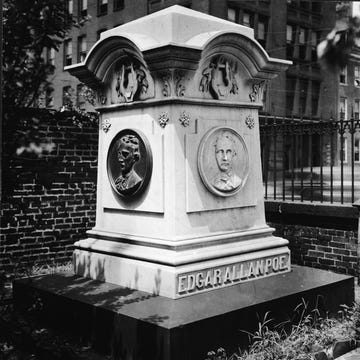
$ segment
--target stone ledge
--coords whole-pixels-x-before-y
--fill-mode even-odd
[[[210,348],[224,346],[231,354],[240,346],[245,346],[248,340],[246,333],[242,339],[240,330],[254,331],[258,323],[258,314],[262,314],[271,309],[273,316],[281,321],[303,300],[309,303],[310,308],[316,306],[321,310],[336,313],[341,304],[352,304],[354,297],[354,281],[352,277],[332,273],[321,270],[294,266],[290,273],[254,281],[180,299],[174,300],[148,293],[83,278],[69,274],[59,274],[14,281],[14,301],[16,308],[25,312],[35,297],[40,298],[43,304],[43,312],[38,316],[51,327],[58,327],[70,332],[75,336],[80,336],[93,345],[94,349],[106,354],[114,350],[134,355],[133,359],[156,359],[188,360],[203,359]]]
[[[340,360],[355,360],[360,358],[360,346],[359,348],[360,343],[355,341],[347,340],[337,340],[329,349],[325,349],[313,354],[314,360],[331,360],[335,359]]]
[[[328,204],[317,202],[294,202],[278,200],[265,200],[265,211],[274,213],[283,214],[290,214],[294,215],[298,214],[305,215],[326,216],[330,217],[343,218],[358,219],[359,215],[357,209],[350,204],[346,205],[334,204]]]

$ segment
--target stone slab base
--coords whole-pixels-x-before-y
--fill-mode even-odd
[[[80,276],[115,284],[133,289],[145,291],[150,293],[175,299],[238,284],[244,282],[266,277],[275,276],[290,271],[290,253],[288,247],[284,246],[273,249],[269,249],[216,259],[178,266],[172,266],[113,255],[79,249],[75,249],[73,259],[75,273]]]
[[[236,285],[175,300],[98,281],[84,278],[68,273],[49,275],[17,280],[13,284],[14,302],[17,309],[26,311],[36,298],[40,298],[43,305],[38,318],[50,326],[66,332],[91,343],[94,349],[105,355],[112,354],[112,359],[147,360],[204,360],[208,351],[223,347],[229,354],[247,343],[247,335],[240,330],[254,331],[258,323],[258,317],[269,311],[277,321],[282,321],[304,300],[309,302],[309,309],[317,305],[320,311],[336,312],[341,304],[351,305],[354,299],[354,281],[352,277],[304,267],[293,266],[292,271],[279,275],[247,282]]]

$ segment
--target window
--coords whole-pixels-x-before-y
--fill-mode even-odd
[[[227,17],[228,20],[234,22],[236,22],[236,9],[232,8],[228,8]]]
[[[263,86],[262,95],[262,110],[265,110],[266,109],[267,95],[267,86],[268,86],[266,82]]]
[[[317,61],[317,45],[319,41],[318,40],[318,33],[314,31],[311,31],[311,54],[312,60],[313,62]]]
[[[347,98],[343,97],[340,98],[339,107],[339,113],[340,119],[347,119]]]
[[[346,84],[347,82],[347,68],[346,66],[340,70],[339,76],[339,80],[341,84]]]
[[[243,25],[249,27],[253,27],[253,18],[252,14],[245,12],[243,14],[243,18],[242,23]]]
[[[310,1],[300,1],[300,8],[307,10],[309,9]]]
[[[265,23],[260,21],[258,23],[258,29],[257,36],[259,40],[264,40],[265,38]]]
[[[84,17],[87,16],[87,11],[88,7],[87,0],[80,0],[79,6],[80,16]]]
[[[84,85],[82,84],[78,84],[77,87],[77,95],[76,93],[77,99],[77,107],[83,110],[84,110],[85,106],[85,100],[83,94],[84,89]]]
[[[84,36],[80,36],[78,39],[78,60],[79,62],[83,62],[85,60],[86,56],[87,45],[86,41],[86,37]]]
[[[312,1],[311,7],[312,5],[312,11],[319,13],[321,12],[321,6],[322,6],[321,2],[317,1]]]
[[[354,161],[356,162],[360,162],[360,138],[358,137],[356,137],[354,143]]]
[[[359,17],[360,15],[360,2],[358,1],[354,1],[352,5],[352,16],[355,17],[355,16]]]
[[[293,31],[293,26],[291,25],[287,25],[286,30],[286,39],[287,43],[292,43],[294,42]]]
[[[286,43],[287,41],[286,50],[286,55],[288,59],[292,59],[293,58],[294,42],[294,37],[295,39],[294,32],[294,26],[288,24],[286,28]]]
[[[286,111],[287,115],[292,115],[293,113],[293,108],[295,92],[296,78],[294,77],[287,77],[286,80]]]
[[[113,7],[114,11],[118,11],[123,9],[124,7],[124,0],[114,0],[114,2]]]
[[[347,147],[348,143],[347,138],[341,137],[340,140],[340,160],[345,163],[349,162],[348,161],[348,149]]]
[[[63,87],[63,93],[62,98],[63,106],[66,107],[71,107],[72,103],[72,90],[71,86],[67,86]]]
[[[355,66],[354,69],[354,85],[358,87],[360,87],[360,66]]]
[[[259,18],[257,26],[257,39],[262,46],[265,47],[266,47],[266,36],[267,22],[266,18]]]
[[[52,88],[48,88],[46,91],[45,96],[45,105],[47,108],[55,106],[54,105],[54,95],[53,97],[54,90]]]
[[[306,29],[300,27],[299,30],[299,55],[300,59],[305,59],[306,57]]]
[[[360,108],[360,99],[356,99],[354,102],[354,113],[353,115],[356,120],[358,120],[360,117],[359,118]]]
[[[65,66],[71,65],[72,63],[72,41],[71,39],[64,41],[64,60]]]
[[[312,81],[312,99],[311,110],[311,114],[314,116],[316,116],[318,112],[318,107],[320,91],[320,82],[318,81]]]
[[[67,0],[66,5],[67,11],[68,9],[69,14],[73,14],[73,0]]]
[[[107,14],[108,8],[108,0],[98,0],[98,16],[104,15]]]
[[[299,30],[299,43],[300,45],[304,45],[306,41],[306,29],[300,27]]]
[[[308,84],[308,80],[306,79],[300,79],[299,82],[299,88],[300,92],[299,99],[299,115],[302,116],[305,114],[306,110],[307,92]]]
[[[50,50],[48,47],[47,52],[47,63],[50,65],[55,66],[55,49],[51,48]]]

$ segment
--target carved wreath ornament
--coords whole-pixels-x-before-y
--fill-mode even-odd
[[[111,124],[109,119],[104,119],[102,122],[101,126],[102,130],[106,133],[110,130]]]
[[[226,98],[230,94],[238,94],[239,88],[235,77],[236,69],[236,64],[230,59],[224,56],[216,56],[211,60],[209,64],[202,72],[202,77],[200,83],[199,90],[202,92],[209,92],[215,99]]]
[[[253,115],[248,115],[245,120],[245,123],[249,129],[253,129],[255,126],[255,121],[253,117],[251,116]]]
[[[116,81],[115,90],[118,97],[120,101],[125,102],[130,102],[134,100],[137,100],[140,95],[147,93],[149,83],[147,79],[147,75],[145,71],[142,66],[133,61],[127,60],[120,64],[116,73]]]
[[[159,124],[163,129],[168,124],[169,120],[169,115],[166,113],[164,112],[160,114],[158,120]]]
[[[188,114],[184,111],[180,114],[179,120],[180,124],[184,126],[185,127],[187,127],[190,123],[190,115]]]

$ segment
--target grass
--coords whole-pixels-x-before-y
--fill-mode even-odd
[[[308,314],[308,304],[303,301],[293,312],[300,316],[300,320],[293,324],[291,320],[277,326],[271,327],[273,321],[270,317],[270,313],[266,313],[263,319],[259,322],[257,330],[253,333],[248,333],[250,344],[249,348],[245,351],[233,355],[232,358],[239,360],[309,360],[313,359],[313,354],[323,350],[331,355],[333,344],[339,340],[346,340],[355,343],[360,340],[360,303],[356,302],[352,307],[343,306],[341,310],[336,318],[322,318],[317,309],[313,310]]]
[[[313,354],[324,349],[330,354],[333,344],[338,340],[345,340],[360,343],[360,303],[358,299],[351,307],[343,306],[337,317],[333,318],[327,317],[322,317],[317,309],[310,310],[307,303],[303,301],[294,309],[292,319],[277,325],[268,311],[259,322],[256,331],[247,333],[250,345],[247,349],[227,357],[224,349],[219,349],[217,353],[213,352],[208,352],[208,359],[237,360],[313,360]],[[0,360],[75,360],[84,359],[99,360],[98,355],[91,351],[89,344],[83,344],[67,338],[37,324],[35,320],[37,311],[41,311],[41,303],[34,301],[32,308],[28,312],[30,320],[15,312],[11,304],[0,305]],[[72,270],[72,263],[34,266],[27,271],[16,275],[18,276],[32,276]],[[33,322],[30,317],[33,315]]]

